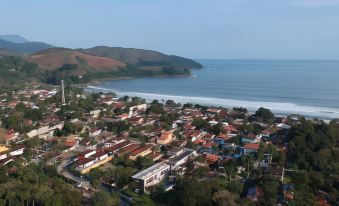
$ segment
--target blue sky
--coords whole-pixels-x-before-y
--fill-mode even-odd
[[[19,34],[31,40],[42,41],[59,46],[75,48],[82,48],[100,45],[128,47],[151,49],[170,54],[175,54],[193,58],[262,59],[339,59],[339,0],[54,0],[2,0],[0,8],[0,34]]]

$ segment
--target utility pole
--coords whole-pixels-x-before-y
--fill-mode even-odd
[[[66,103],[65,97],[64,84],[64,80],[61,80],[61,88],[62,92],[61,90],[62,94],[61,101],[62,105],[65,105]]]

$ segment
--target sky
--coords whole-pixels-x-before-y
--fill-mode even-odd
[[[57,46],[73,48],[85,48],[101,45],[151,49],[169,54],[173,54],[198,59],[204,58],[223,59],[339,59],[339,0],[53,0],[1,0],[0,7],[0,34],[18,34],[32,41],[42,41]]]

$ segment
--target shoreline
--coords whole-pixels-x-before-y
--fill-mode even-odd
[[[114,91],[114,89],[109,89],[94,86],[90,86],[84,91],[89,92],[101,92],[105,93],[112,92],[116,93],[119,98],[126,95],[132,97],[134,96],[144,98],[148,103],[155,99],[159,101],[171,99],[177,103],[185,104],[186,103],[198,104],[206,106],[217,107],[228,109],[235,107],[243,107],[247,109],[251,112],[255,112],[258,108],[262,107],[270,109],[275,115],[289,116],[290,115],[298,115],[302,116],[306,118],[316,118],[324,120],[330,120],[334,119],[339,118],[339,111],[326,111],[329,110],[336,110],[335,108],[331,108],[312,106],[304,106],[291,103],[264,102],[254,101],[249,101],[233,99],[218,98],[212,97],[196,97],[180,96],[161,94],[157,94],[134,92],[124,92]]]
[[[118,77],[102,78],[93,80],[87,83],[77,84],[72,84],[77,87],[81,87],[84,88],[84,87],[96,85],[105,83],[105,81],[112,81],[125,80],[129,80],[143,78],[178,78],[193,77],[192,73],[187,75],[167,75],[149,76],[131,77]]]

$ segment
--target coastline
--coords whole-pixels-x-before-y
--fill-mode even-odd
[[[232,99],[219,98],[211,97],[196,97],[180,96],[161,94],[142,93],[136,92],[122,92],[111,89],[93,86],[89,86],[84,90],[87,92],[112,92],[116,93],[118,97],[122,97],[126,95],[131,97],[135,97],[133,96],[144,98],[147,102],[151,102],[155,99],[159,101],[173,100],[177,103],[185,104],[186,103],[198,104],[206,106],[217,107],[228,109],[235,107],[243,107],[247,109],[251,112],[255,112],[258,108],[262,107],[270,109],[275,115],[287,116],[292,115],[298,115],[302,116],[306,118],[316,118],[328,121],[334,119],[339,118],[339,110],[334,112],[330,111],[326,111],[332,108],[318,107],[306,106],[289,103],[267,102],[262,102],[248,101]]]
[[[89,86],[102,84],[106,81],[111,81],[124,80],[128,80],[142,78],[178,78],[193,77],[192,73],[187,75],[164,75],[150,76],[130,77],[119,77],[103,78],[92,80],[91,82],[79,84],[74,84],[74,86],[84,87]]]

